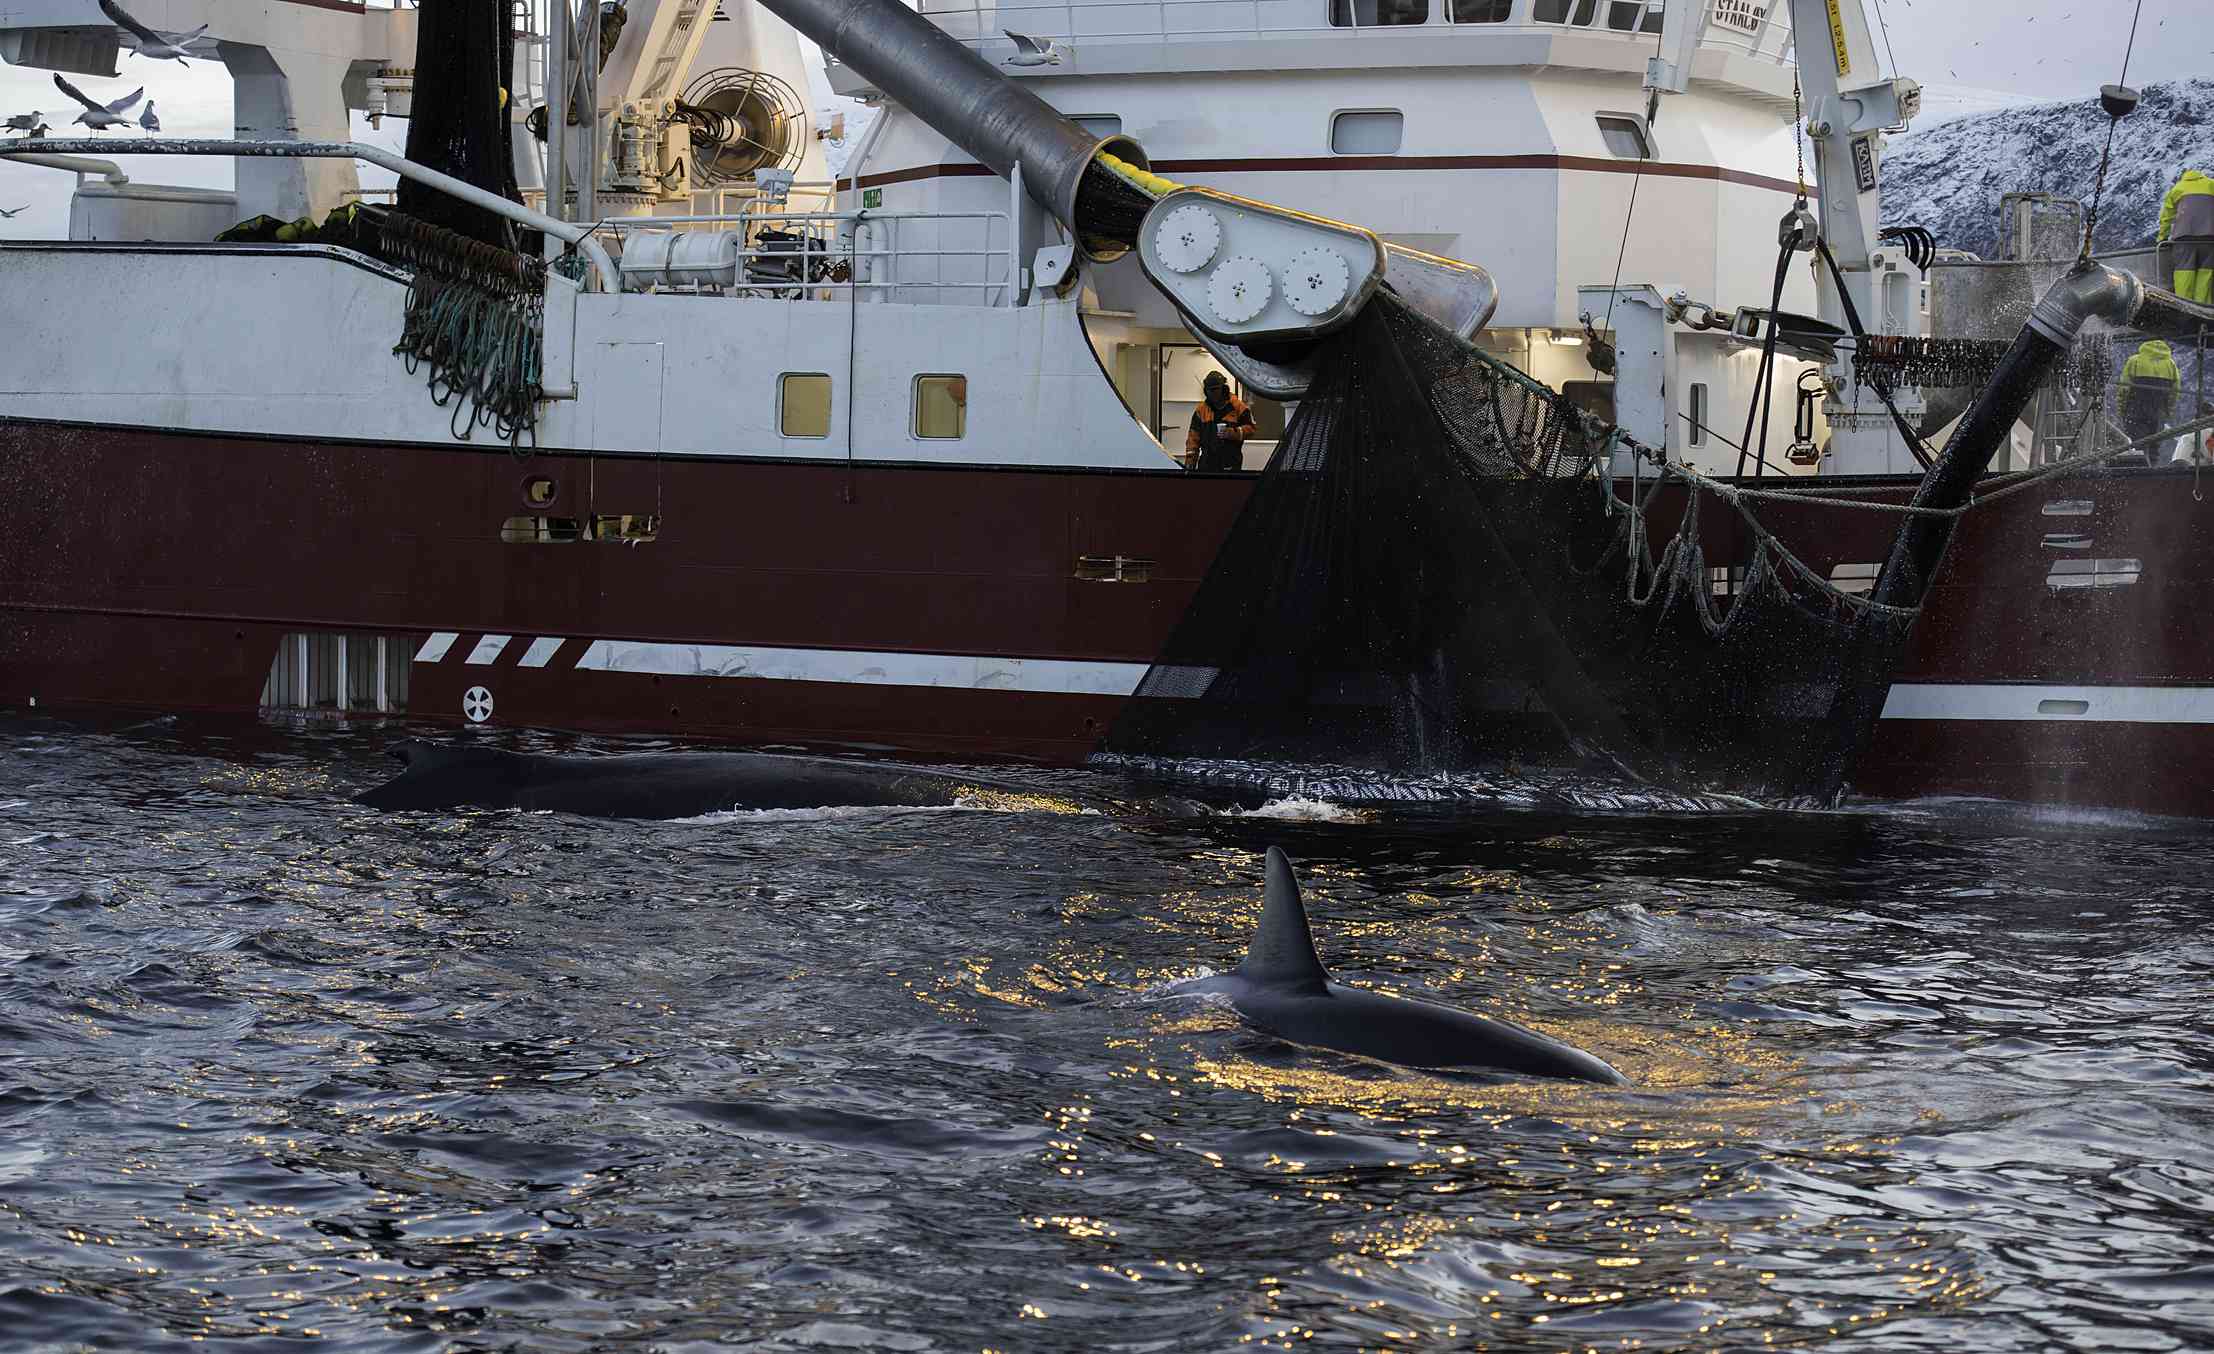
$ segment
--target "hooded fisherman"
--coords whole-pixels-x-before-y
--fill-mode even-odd
[[[1203,382],[1204,401],[1192,413],[1185,446],[1185,464],[1188,469],[1207,471],[1236,471],[1243,468],[1243,445],[1255,430],[1256,422],[1247,404],[1232,393],[1228,379],[1220,371],[1210,372]]]
[[[2175,294],[2200,304],[2214,305],[2214,178],[2197,169],[2186,169],[2166,196],[2159,221],[2158,242],[2173,245],[2173,281]]]
[[[2117,413],[2127,436],[2134,441],[2152,436],[2169,425],[2169,417],[2180,386],[2180,373],[2168,344],[2160,339],[2143,343],[2123,367],[2117,403]]]

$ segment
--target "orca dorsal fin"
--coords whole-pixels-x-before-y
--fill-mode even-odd
[[[1257,934],[1237,972],[1248,981],[1279,987],[1318,991],[1327,981],[1327,973],[1315,952],[1300,890],[1287,856],[1279,848],[1271,847],[1267,853],[1264,911]]]

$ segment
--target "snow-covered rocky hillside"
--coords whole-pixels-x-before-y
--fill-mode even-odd
[[[1883,220],[1888,224],[1918,224],[1934,230],[1941,245],[1994,258],[1998,248],[2000,198],[2013,191],[2050,193],[2090,201],[2110,123],[2094,98],[2032,105],[1966,116],[1892,140],[1885,155]],[[2120,124],[2097,232],[2099,249],[2124,249],[2153,243],[2162,196],[2185,167],[2214,174],[2214,79],[2201,78],[2146,86],[2143,107]]]

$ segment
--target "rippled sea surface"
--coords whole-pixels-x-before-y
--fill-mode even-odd
[[[1470,1349],[1862,1347],[1912,1350],[2201,1349],[2214,1345],[2214,829],[1945,804],[1828,813],[1421,812],[1365,817],[1294,804],[1254,814],[1057,813],[1050,796],[1113,789],[1093,774],[1029,773],[1042,798],[979,810],[747,815],[648,825],[507,812],[376,815],[345,799],[385,775],[396,728],[76,724],[0,721],[0,1346],[161,1350],[204,1339],[389,1349],[1219,1350],[1250,1346]],[[1171,986],[1237,962],[1259,909],[1260,853],[1273,842],[1300,861],[1321,949],[1340,977],[1521,1019],[1612,1060],[1635,1089],[1429,1077],[1276,1043]]]

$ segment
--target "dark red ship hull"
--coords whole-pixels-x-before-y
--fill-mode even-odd
[[[473,691],[492,697],[496,723],[739,741],[841,744],[930,757],[1077,763],[1094,750],[1127,691],[1183,612],[1252,483],[1242,476],[541,452],[522,459],[499,447],[394,446],[0,420],[0,705],[92,703],[234,713],[258,707],[286,636],[375,636],[406,652],[409,714],[460,721]],[[2148,470],[2045,482],[1969,513],[1855,785],[1879,797],[1966,794],[2214,817],[2214,652],[2200,613],[2214,581],[2214,536],[2188,470]],[[1770,504],[1761,517],[1820,571],[1881,561],[1898,520],[1892,514]],[[513,541],[501,529],[517,516],[569,523],[651,515],[653,540]],[[1736,519],[1710,508],[1709,560],[1727,560]],[[529,481],[552,480],[550,499],[531,502]]]

